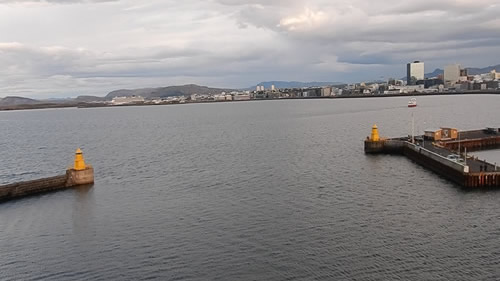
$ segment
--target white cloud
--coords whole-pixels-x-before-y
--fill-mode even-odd
[[[278,27],[282,27],[287,29],[291,31],[300,30],[305,31],[317,28],[325,23],[327,19],[326,14],[322,11],[313,11],[308,8],[306,8],[301,14],[294,16],[283,18],[278,26]]]

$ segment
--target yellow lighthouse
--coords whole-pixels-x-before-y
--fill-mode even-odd
[[[85,163],[81,149],[78,148],[75,153],[74,163],[73,167],[67,168],[67,179],[66,186],[73,186],[90,184],[94,183],[94,168],[90,165]]]
[[[379,133],[378,134],[378,129],[377,125],[373,125],[371,134],[370,141],[371,141],[375,142],[380,140]]]
[[[77,171],[85,170],[86,168],[86,167],[82,152],[80,148],[79,148],[76,150],[74,163],[74,167],[73,169]]]

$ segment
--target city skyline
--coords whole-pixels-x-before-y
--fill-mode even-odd
[[[216,0],[212,1],[151,1],[145,5],[131,1],[18,1],[2,0],[0,4],[0,62],[4,66],[0,71],[0,96],[24,96],[34,98],[65,97],[84,95],[104,95],[109,91],[124,88],[156,87],[169,85],[196,84],[218,87],[246,88],[268,80],[352,82],[384,80],[406,76],[405,64],[417,60],[425,62],[426,72],[455,63],[468,67],[482,67],[490,65],[500,49],[500,22],[497,18],[500,5],[490,0],[468,1],[415,2],[387,1],[375,3],[371,1],[249,1]]]

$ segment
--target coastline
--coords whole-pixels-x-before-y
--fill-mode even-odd
[[[29,105],[0,106],[0,111],[34,110],[39,109],[68,108],[86,108],[109,107],[141,106],[173,105],[192,104],[215,103],[247,102],[270,100],[300,100],[323,99],[351,99],[374,98],[406,97],[419,96],[436,96],[459,95],[500,95],[500,90],[478,90],[474,91],[448,92],[426,93],[412,93],[398,94],[376,95],[362,95],[340,96],[307,97],[294,98],[290,97],[286,98],[256,99],[237,101],[188,101],[184,103],[153,104],[148,103],[116,105],[97,103],[84,103],[80,102],[74,103],[45,103]]]

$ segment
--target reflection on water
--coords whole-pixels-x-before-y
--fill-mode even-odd
[[[75,234],[83,234],[87,233],[87,230],[91,224],[89,222],[93,216],[93,210],[95,203],[94,192],[93,185],[86,185],[82,186],[74,187],[74,195],[76,200],[73,205],[73,228]]]

